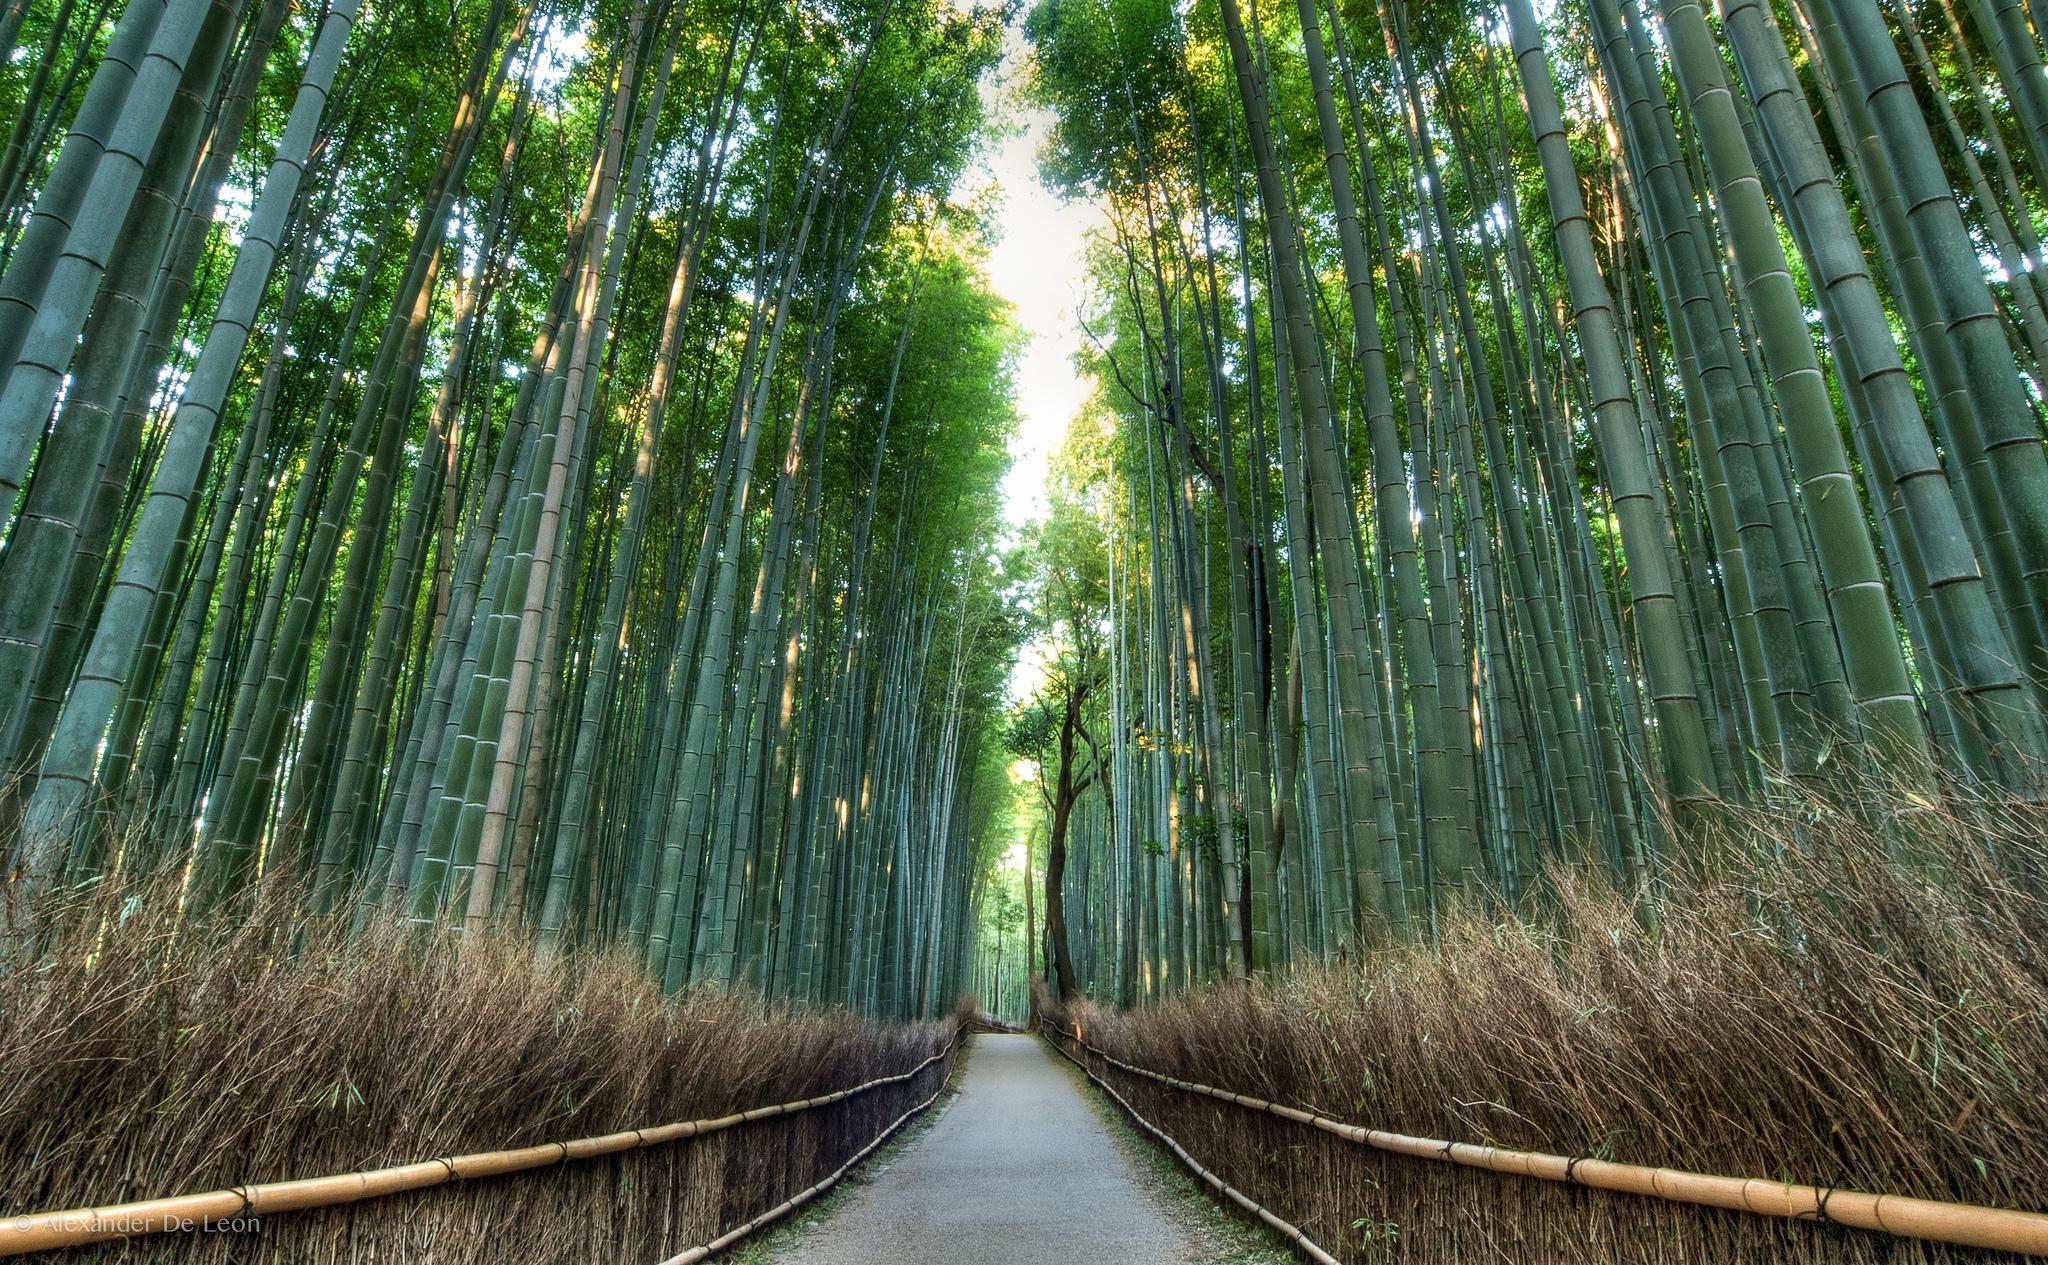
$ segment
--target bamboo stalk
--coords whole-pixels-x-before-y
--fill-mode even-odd
[[[17,1216],[0,1222],[0,1258],[115,1239],[179,1230],[195,1223],[339,1205],[465,1180],[497,1176],[634,1150],[720,1131],[741,1124],[831,1105],[887,1085],[905,1082],[952,1054],[962,1036],[957,1029],[946,1047],[906,1071],[807,1099],[766,1106],[711,1119],[683,1121],[567,1141],[418,1161],[385,1168],[258,1184],[130,1203]]]
[[[1119,1060],[1081,1038],[1077,1030],[1055,1030],[1120,1070],[1182,1090],[1309,1125],[1351,1142],[1410,1157],[1617,1192],[1793,1220],[1833,1223],[1905,1237],[2033,1255],[2048,1255],[2048,1214],[1753,1178],[1734,1177],[1441,1140],[1372,1129],[1252,1096],[1182,1080]]]

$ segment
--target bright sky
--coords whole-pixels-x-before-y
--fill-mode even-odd
[[[1081,341],[1076,312],[1083,294],[1082,250],[1085,232],[1104,221],[1099,208],[1090,203],[1062,201],[1039,183],[1035,158],[1053,118],[1047,110],[1027,108],[1020,97],[1027,52],[1020,28],[1014,25],[1007,31],[1007,54],[996,79],[982,86],[990,115],[1020,124],[1001,136],[963,182],[962,197],[993,187],[1001,196],[1000,237],[989,254],[989,276],[995,291],[1015,305],[1017,319],[1027,339],[1018,367],[1016,386],[1021,425],[1011,448],[1013,463],[1004,485],[1004,518],[1013,530],[1043,513],[1048,460],[1093,386],[1076,371],[1072,358]]]

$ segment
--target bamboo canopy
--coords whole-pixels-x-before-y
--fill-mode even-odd
[[[19,1208],[121,1192],[216,1138],[160,1104],[248,1103],[261,1146],[326,1145],[324,1125],[273,1127],[308,1090],[209,1092],[248,1065],[322,1073],[326,1052],[200,1058],[299,1009],[252,989],[307,952],[299,918],[334,928],[352,965],[383,930],[443,931],[468,965],[504,930],[556,953],[619,954],[665,996],[696,988],[901,1022],[979,990],[994,1022],[1037,1014],[1031,982],[1131,1009],[1247,980],[1356,979],[1383,946],[1487,980],[1460,967],[1460,926],[1588,944],[1637,924],[1659,936],[1641,960],[1711,982],[1744,1042],[1660,986],[1606,1063],[1531,1007],[1532,1038],[1475,1022],[1462,1049],[1408,1056],[1410,1105],[1471,1070],[1540,1097],[1544,1078],[1487,1058],[1519,1047],[1585,1074],[1534,1139],[1668,1125],[1646,1151],[1694,1168],[1831,1173],[2013,1206],[2048,1203],[2048,955],[2039,948],[2048,848],[2048,0],[832,0],[408,5],[389,0],[0,0],[0,732],[0,1030],[0,1153],[22,1153]],[[1391,1154],[1944,1242],[2048,1251],[2042,1214],[1524,1152],[1390,1133],[1125,1067]],[[14,1220],[0,1253],[353,1200],[628,1150],[817,1106],[924,1071],[721,1119]],[[1040,183],[1096,217],[1078,248],[1068,415],[1037,417],[1036,329],[996,263],[1002,190],[977,168],[1013,104],[1029,107]],[[463,1121],[402,1091],[417,1067],[480,1093],[467,1028],[432,1053],[359,1025],[378,1109]],[[182,977],[126,904],[154,884],[177,889],[161,944],[245,937],[251,970]],[[1047,420],[1066,428],[1026,523],[1008,474]],[[1261,1218],[1309,1187],[1243,1173],[1202,1174]],[[1442,1030],[1359,1019],[1341,1059]],[[408,1154],[528,1135],[469,1118],[466,1139],[396,1143]],[[1691,1149],[1687,1105],[1750,1151]],[[369,1162],[263,1150],[264,1174]],[[1442,1134],[1487,1135],[1375,1098],[1372,1110]],[[1617,985],[1577,979],[1558,996],[1601,1016]],[[389,994],[414,1003],[434,986],[407,958]],[[1581,882],[1621,916],[1574,913]],[[112,987],[124,952],[149,998]],[[682,1109],[605,1105],[602,1123]]]

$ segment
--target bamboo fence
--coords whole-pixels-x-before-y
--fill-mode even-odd
[[[1086,1041],[1077,1023],[1071,1032],[1047,1020],[1046,1026],[1116,1069],[1188,1093],[1210,1097],[1324,1131],[1350,1142],[1418,1159],[1697,1206],[1717,1208],[1782,1219],[1842,1225],[1907,1238],[2031,1255],[2048,1255],[2048,1214],[1762,1179],[1705,1174],[1670,1168],[1517,1150],[1402,1134],[1360,1126],[1314,1112],[1182,1079],[1125,1062]]]
[[[19,1215],[0,1221],[0,1257],[17,1256],[115,1239],[178,1231],[239,1218],[335,1206],[462,1181],[471,1181],[611,1155],[701,1136],[753,1122],[829,1106],[888,1085],[906,1082],[952,1054],[963,1036],[958,1027],[945,1047],[906,1071],[811,1098],[760,1107],[715,1118],[675,1122],[561,1142],[424,1160],[377,1169],[240,1186],[205,1192],[98,1207]],[[757,1218],[719,1240],[706,1253],[749,1233],[817,1192],[816,1186],[783,1208]],[[822,1185],[829,1185],[880,1142],[878,1137]],[[928,1100],[883,1130],[884,1138],[932,1100]],[[703,1259],[687,1254],[677,1260]]]

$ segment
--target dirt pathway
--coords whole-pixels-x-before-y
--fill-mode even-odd
[[[1037,1039],[1026,1035],[976,1035],[959,1096],[936,1124],[829,1220],[775,1258],[790,1265],[1020,1265],[1042,1262],[1064,1265],[1179,1265],[1194,1258],[1195,1250],[1173,1218],[1114,1145],[1091,1107]]]

